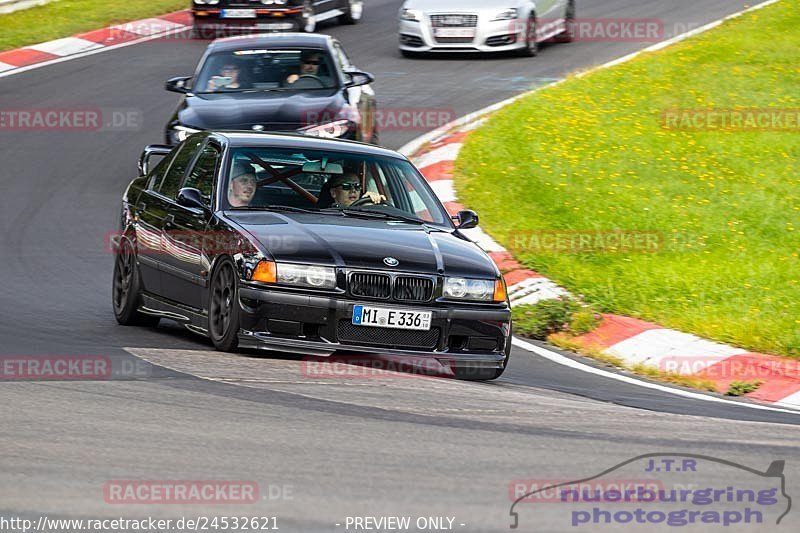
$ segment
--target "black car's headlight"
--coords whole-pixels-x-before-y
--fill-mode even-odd
[[[353,122],[347,119],[343,119],[316,125],[308,126],[297,131],[301,134],[323,138],[341,138],[353,129],[355,125]]]
[[[250,280],[266,283],[320,289],[336,289],[336,273],[335,268],[322,266],[285,263],[261,260],[251,276]]]
[[[491,302],[504,302],[506,299],[506,292],[505,285],[502,279],[493,280],[481,279],[473,279],[457,277],[446,277],[444,286],[443,297],[450,299],[454,299],[470,301]]]
[[[182,142],[192,134],[200,132],[201,130],[184,126],[179,125],[171,127],[169,135],[171,139],[174,144],[178,144]]]

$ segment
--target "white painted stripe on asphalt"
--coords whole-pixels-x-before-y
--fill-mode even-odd
[[[776,401],[776,405],[789,408],[800,409],[800,391],[798,391],[777,402]]]
[[[456,202],[456,196],[452,180],[439,180],[437,181],[429,182],[429,184],[438,198],[443,202]]]
[[[800,412],[789,409],[780,408],[754,403],[737,402],[718,397],[693,392],[644,381],[628,376],[593,367],[579,362],[553,351],[533,344],[515,337],[512,340],[513,345],[526,351],[544,358],[558,364],[581,371],[634,385],[692,399],[725,404],[738,407],[760,410],[800,415]]]
[[[688,358],[697,359],[698,363],[707,362],[708,366],[733,356],[747,353],[747,351],[702,339],[697,336],[669,329],[655,329],[645,331],[618,343],[605,350],[609,354],[616,356],[631,364],[645,364],[661,368],[662,360],[679,357],[683,360]],[[691,367],[695,372],[701,370],[692,362]]]
[[[414,164],[421,169],[445,161],[455,161],[463,145],[460,143],[452,143],[433,150],[419,157],[414,159]]]
[[[553,281],[546,278],[529,278],[514,285],[508,293],[508,297],[512,305],[532,305],[540,302],[543,300],[553,300],[562,296],[567,296],[569,293],[564,289],[555,284]]]
[[[149,18],[115,26],[111,28],[144,36],[151,36],[186,27],[180,24],[163,19],[155,18]]]
[[[479,245],[482,249],[488,253],[501,252],[507,251],[479,227],[471,229],[464,230],[460,231]]]
[[[31,46],[29,48],[43,52],[59,56],[65,56],[92,50],[102,48],[102,45],[87,40],[74,37],[68,37]]]
[[[544,300],[555,299],[569,294],[566,290],[560,287],[556,283],[546,278],[538,277],[536,278],[530,278],[513,287],[516,287],[513,293],[509,290],[509,298],[512,306],[527,305],[533,305]],[[525,283],[524,288],[517,288],[523,283]]]
[[[0,62],[0,72],[2,72],[16,68],[15,66]]]

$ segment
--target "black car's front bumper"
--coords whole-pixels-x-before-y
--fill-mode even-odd
[[[454,304],[440,305],[419,305],[372,301],[357,301],[343,297],[310,295],[241,287],[239,292],[241,324],[240,346],[287,351],[316,356],[326,356],[341,353],[417,358],[432,357],[449,366],[467,366],[473,368],[504,368],[511,346],[511,311],[507,306],[475,307]],[[351,325],[354,305],[409,309],[432,312],[431,330],[426,332]]]

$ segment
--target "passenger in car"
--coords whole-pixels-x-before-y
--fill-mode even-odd
[[[256,192],[257,186],[257,180],[254,168],[250,165],[240,162],[234,163],[228,190],[228,201],[231,207],[245,207],[249,206]]]
[[[209,80],[207,89],[208,91],[229,90],[234,90],[242,88],[242,85],[240,81],[240,70],[239,66],[233,63],[227,63],[221,68],[219,76],[214,76]],[[223,81],[221,80],[230,81],[229,83],[220,83]]]

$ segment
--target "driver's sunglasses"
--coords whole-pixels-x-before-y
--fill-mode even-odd
[[[340,188],[345,191],[356,190],[361,190],[361,184],[356,182],[345,182],[338,186]]]
[[[320,65],[322,61],[318,60],[303,60],[302,62],[303,64],[314,65]]]

